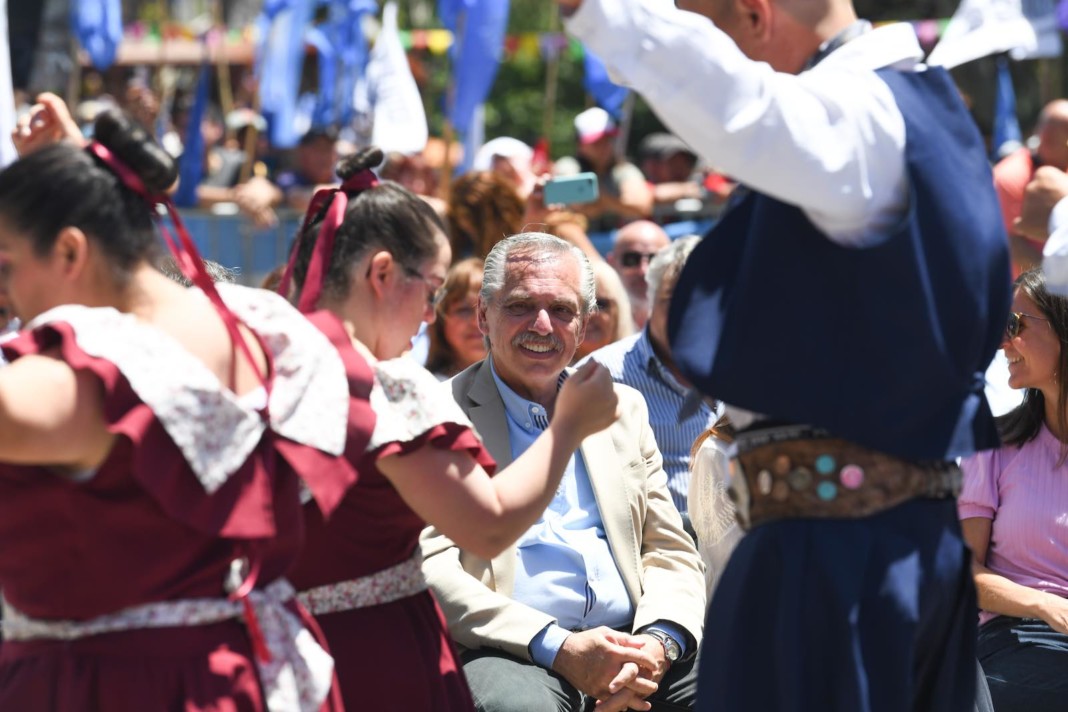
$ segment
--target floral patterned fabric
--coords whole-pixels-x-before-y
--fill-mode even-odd
[[[299,619],[283,605],[295,596],[292,586],[284,580],[277,580],[262,590],[252,590],[249,597],[270,655],[270,660],[256,660],[266,696],[267,709],[271,712],[317,712],[329,694],[334,662]],[[203,625],[243,616],[244,610],[241,602],[224,599],[190,599],[141,605],[86,621],[40,620],[29,618],[4,600],[3,626],[4,638],[10,641],[45,640],[74,640],[100,634],[148,628],[166,628]]]
[[[375,428],[366,452],[374,452],[391,443],[407,443],[418,439],[439,426],[454,424],[473,430],[473,425],[454,400],[431,373],[407,356],[378,362],[374,366],[375,381],[369,399],[377,417]]]
[[[421,569],[422,559],[418,550],[411,558],[395,566],[361,578],[320,586],[300,593],[297,598],[311,614],[316,615],[345,611],[388,603],[417,594],[428,588]]]
[[[139,397],[152,410],[208,494],[217,491],[248,458],[261,439],[268,425],[253,399],[239,397],[225,387],[205,365],[164,332],[128,314],[112,309],[69,305],[50,310],[27,325],[28,330],[63,321],[73,329],[79,348],[91,357],[107,360],[117,367]],[[271,429],[284,437],[332,455],[340,455],[344,450],[348,409],[347,383],[343,363],[325,337],[277,294],[230,285],[218,285],[227,306],[262,339],[274,369],[268,407]]]

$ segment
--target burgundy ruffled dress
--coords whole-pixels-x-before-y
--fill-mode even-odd
[[[377,418],[371,441],[363,446],[351,439],[345,457],[357,465],[359,479],[327,521],[316,507],[305,506],[306,548],[298,564],[288,577],[300,591],[366,577],[411,560],[417,549],[419,536],[425,525],[376,466],[377,459],[390,455],[411,452],[426,446],[470,453],[490,473],[495,466],[469,421],[436,378],[411,359],[404,357],[373,364],[374,381],[369,400]],[[441,611],[429,589],[390,602],[335,612],[315,614],[334,656],[343,698],[348,709],[426,712],[470,712],[474,706]],[[339,324],[317,315],[312,317],[337,348],[350,373],[361,373],[365,363]],[[354,390],[353,397],[360,400],[364,393]]]
[[[46,468],[0,464],[0,587],[6,602],[5,631],[13,613],[63,628],[157,603],[204,599],[227,602],[226,581],[256,583],[252,598],[275,586],[297,558],[303,543],[301,481],[324,512],[332,512],[356,478],[355,470],[336,454],[370,435],[373,415],[347,397],[343,364],[322,334],[279,297],[266,292],[223,285],[219,289],[229,308],[259,336],[271,363],[270,392],[236,397],[206,367],[163,332],[116,310],[63,307],[48,312],[2,349],[11,361],[33,354],[53,355],[100,384],[108,427],[117,437],[110,453],[98,470],[79,476],[60,475]],[[179,710],[183,712],[340,709],[337,693],[323,693],[323,652],[315,646],[314,622],[291,600],[272,608],[252,607],[262,615],[203,623],[121,630],[65,640],[30,638],[4,641],[0,649],[0,709],[42,712]],[[270,680],[293,659],[281,647],[315,648],[317,697],[274,695]],[[354,411],[365,417],[363,432],[345,426]],[[292,627],[279,640],[274,613]],[[306,669],[291,667],[281,671],[305,682]],[[329,657],[325,658],[325,686],[330,687]],[[257,406],[268,402],[269,422]]]

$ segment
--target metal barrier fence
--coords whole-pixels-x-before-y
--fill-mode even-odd
[[[236,206],[217,206],[216,210],[181,210],[181,215],[193,239],[205,258],[237,271],[238,281],[243,284],[257,286],[268,273],[286,261],[289,247],[303,219],[303,214],[292,211],[278,211],[279,222],[275,227],[264,229],[258,228],[249,220],[236,212]],[[713,218],[668,224],[665,229],[673,239],[690,234],[704,235],[714,223]],[[603,255],[610,251],[615,237],[615,232],[589,234],[591,242]]]

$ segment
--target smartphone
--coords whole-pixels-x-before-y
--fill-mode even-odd
[[[545,205],[568,205],[595,202],[599,196],[597,175],[591,171],[571,176],[561,177],[550,180],[544,185],[543,192]]]

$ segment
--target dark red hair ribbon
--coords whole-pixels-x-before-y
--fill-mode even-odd
[[[140,177],[105,146],[92,140],[85,149],[101,161],[121,180],[124,185],[142,197],[154,208],[160,204],[167,210],[179,239],[178,243],[154,210],[154,217],[181,272],[196,286],[202,290],[219,314],[230,336],[232,344],[236,345],[252,367],[265,391],[270,394],[270,385],[268,376],[260,371],[257,361],[239,328],[241,322],[226,305],[219,294],[214,282],[208,273],[200,253],[183,223],[177,210],[167,194],[150,192]],[[234,386],[236,359],[231,359],[230,387]],[[260,337],[250,330],[258,341]],[[266,418],[266,405],[263,412]],[[263,349],[264,355],[269,353]]]
[[[343,221],[350,196],[354,197],[363,191],[379,185],[378,179],[370,169],[365,169],[350,177],[338,188],[316,190],[307,210],[278,289],[281,295],[288,298],[295,264],[308,226],[328,202],[329,206],[321,224],[296,307],[303,313],[309,313],[315,310],[321,295],[332,257],[336,233]]]

